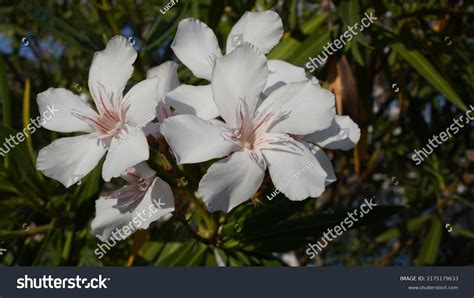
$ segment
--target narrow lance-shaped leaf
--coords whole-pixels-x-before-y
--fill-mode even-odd
[[[396,42],[390,46],[397,52],[414,68],[436,89],[442,94],[451,102],[456,106],[461,109],[465,111],[467,110],[466,106],[456,92],[451,86],[440,74],[433,66],[418,50],[414,49],[410,49],[405,46],[402,42]]]
[[[6,76],[5,66],[3,57],[0,57],[0,94],[2,105],[2,109],[3,125],[6,127],[11,128],[11,104],[9,92],[7,79]]]
[[[33,148],[32,143],[30,131],[28,130],[28,126],[30,122],[30,89],[31,91],[30,85],[30,81],[31,80],[27,79],[25,81],[25,85],[23,95],[23,112],[22,116],[23,128],[26,135],[26,143],[32,162],[35,163],[36,159],[36,155]]]
[[[442,232],[442,223],[438,217],[432,217],[431,225],[426,238],[421,249],[419,256],[416,262],[418,266],[419,265],[428,265],[433,264],[436,260],[438,253],[441,240]]]

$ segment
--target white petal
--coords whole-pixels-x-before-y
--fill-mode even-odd
[[[210,119],[209,121],[211,124],[219,126],[225,128],[226,126],[225,122],[222,121],[218,119]]]
[[[158,93],[158,100],[163,101],[165,97],[166,93],[178,87],[180,83],[177,72],[178,67],[177,63],[172,61],[168,61],[160,65],[151,69],[147,73],[147,79],[157,77],[159,82],[157,91]]]
[[[130,225],[132,221],[133,213],[121,213],[119,209],[114,207],[117,203],[116,193],[126,190],[126,187],[121,189],[117,192],[107,197],[101,197],[96,201],[95,205],[96,211],[96,215],[91,224],[92,233],[98,237],[102,241],[113,240],[115,237],[115,240],[123,240],[118,233],[118,229],[122,230],[124,226]]]
[[[284,33],[282,20],[276,12],[270,10],[263,12],[246,12],[233,27],[227,39],[226,53],[229,53],[235,49],[239,44],[239,42],[247,42],[251,43],[260,49],[263,53],[267,53],[276,45],[277,45]]]
[[[306,81],[308,80],[306,73],[304,68],[295,66],[291,64],[284,61],[278,60],[268,60],[268,65],[269,73],[268,80],[266,86],[264,90],[264,94],[268,96],[271,92],[286,84],[291,83]]]
[[[119,175],[128,168],[148,159],[149,157],[149,149],[146,137],[141,129],[127,125],[127,131],[122,130],[120,137],[114,138],[111,143],[103,166],[102,175],[103,179],[108,182],[112,178],[121,176]]]
[[[306,143],[306,144],[314,155],[318,161],[320,165],[324,170],[327,174],[326,180],[325,183],[326,186],[336,181],[337,179],[331,162],[329,158],[324,151],[317,146],[310,144]]]
[[[267,99],[265,99],[258,109],[258,113],[275,112],[280,111],[288,113],[286,117],[274,124],[270,130],[272,132],[278,132],[302,135],[311,133],[317,130],[328,128],[335,116],[335,101],[333,93],[314,84],[310,80],[305,82],[291,83],[272,92]]]
[[[204,119],[209,120],[218,117],[219,113],[213,99],[211,85],[200,86],[182,85],[165,95],[166,97],[166,103],[175,109],[174,112],[175,115],[184,114],[192,114]]]
[[[95,130],[85,122],[74,116],[72,113],[78,113],[90,116],[97,116],[97,113],[91,108],[89,104],[83,101],[79,96],[64,88],[49,88],[49,89],[37,95],[37,100],[42,126],[50,130],[67,133],[72,132],[92,132]]]
[[[156,113],[159,124],[160,123],[165,119],[169,117],[173,116],[173,114],[170,108],[170,106],[163,101],[158,101],[158,105],[156,107]]]
[[[265,171],[257,165],[251,157],[248,150],[244,151],[239,151],[224,159],[213,164],[208,170],[200,182],[198,191],[206,204],[209,211],[213,212],[219,210],[227,212],[253,196],[257,191],[263,180]]]
[[[156,175],[156,172],[148,166],[147,162],[145,161],[144,161],[137,164],[132,167],[128,168],[121,174],[121,178],[125,180],[130,184],[139,184],[143,181],[140,180],[147,179],[153,177],[153,179]]]
[[[133,64],[137,56],[137,54],[132,45],[127,39],[121,36],[114,36],[107,44],[105,49],[95,53],[89,72],[89,89],[98,108],[99,106],[100,85],[104,86],[106,92],[114,94],[114,99],[120,98],[128,80],[131,76],[133,72]]]
[[[274,185],[287,197],[291,200],[298,201],[306,199],[308,197],[319,197],[325,189],[325,182],[327,174],[309,149],[302,143],[288,138],[285,144],[274,144],[261,150],[268,164],[270,175]]]
[[[146,136],[152,135],[156,140],[157,137],[158,139],[161,134],[160,133],[160,123],[154,122],[148,122],[143,129],[144,132]]]
[[[331,126],[324,130],[318,131],[306,136],[304,139],[309,142],[317,144],[328,149],[337,150],[335,149],[344,150],[348,150],[352,149],[359,140],[360,136],[360,130],[357,124],[348,116],[336,116],[331,125]]]
[[[42,172],[46,176],[59,181],[67,188],[77,182],[90,172],[98,163],[106,151],[94,136],[90,135],[61,138],[56,140],[48,146],[42,149],[39,153],[36,166],[38,170]]]
[[[96,216],[91,224],[92,230],[97,237],[103,241],[111,239],[115,235],[116,240],[122,240],[128,237],[138,229],[147,229],[151,223],[157,220],[161,217],[174,211],[174,201],[171,189],[167,183],[157,177],[147,191],[138,204],[131,204],[126,210],[117,207],[118,202],[125,196],[120,193],[132,190],[130,186],[125,187],[108,197],[100,197],[96,202]]]
[[[142,81],[136,84],[127,94],[124,98],[122,104],[130,106],[126,115],[131,124],[137,126],[144,127],[145,125],[156,117],[155,110],[158,103],[158,93],[156,92],[159,83],[157,78],[151,78]]]
[[[145,162],[141,162],[137,164],[133,167],[133,168],[138,175],[139,176],[144,179],[151,178],[149,177],[156,176],[156,172],[150,168],[150,166]]]
[[[229,126],[235,128],[239,126],[238,117],[238,105],[241,100],[245,100],[249,108],[250,115],[253,115],[260,95],[267,81],[268,76],[267,61],[266,57],[256,48],[248,43],[244,43],[231,53],[217,60],[213,73],[212,80],[212,85],[213,97],[221,116]]]
[[[170,186],[164,181],[158,177],[156,177],[153,183],[148,190],[145,195],[142,202],[141,202],[136,211],[141,210],[147,210],[141,212],[146,213],[148,212],[149,216],[145,218],[147,218],[139,228],[145,229],[149,227],[150,223],[151,223],[157,220],[161,217],[175,210],[174,199],[172,191]]]
[[[225,140],[223,135],[227,135],[232,132],[225,127],[220,126],[199,118],[193,115],[178,115],[164,120],[161,127],[161,132],[172,149],[179,164],[203,162],[214,158],[218,158],[226,156],[231,152],[239,149],[238,144]]]
[[[217,39],[213,31],[205,24],[195,19],[189,18],[181,21],[178,26],[178,29],[171,47],[176,56],[189,68],[196,77],[210,80],[215,59],[222,56]]]

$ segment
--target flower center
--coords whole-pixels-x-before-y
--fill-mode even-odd
[[[102,94],[106,92],[102,92],[98,95],[99,99],[97,106],[99,112],[99,116],[95,116],[87,115],[81,113],[77,111],[72,112],[73,115],[89,124],[95,131],[96,134],[99,139],[104,139],[114,137],[119,135],[121,130],[125,127],[126,119],[126,115],[127,107],[120,104],[116,107],[113,100],[113,92],[108,97],[107,103],[104,99],[105,95]]]
[[[138,190],[143,191],[141,192],[146,192],[150,186],[153,179],[147,178],[149,179],[140,178],[137,185]]]
[[[238,115],[240,126],[238,129],[234,130],[233,134],[227,137],[226,139],[232,141],[239,141],[242,148],[251,150],[258,149],[260,145],[265,142],[260,140],[263,135],[268,132],[272,125],[285,118],[288,114],[287,112],[283,111],[279,108],[275,109],[271,109],[270,106],[257,112],[253,115],[250,114],[247,103],[243,98],[239,105]]]

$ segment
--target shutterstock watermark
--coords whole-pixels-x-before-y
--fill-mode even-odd
[[[146,221],[146,217],[151,218],[160,208],[161,210],[161,205],[166,205],[161,202],[161,196],[157,202],[155,198],[152,199],[153,203],[146,209],[142,210],[142,212],[135,212],[135,215],[129,223],[121,228],[117,228],[112,232],[112,236],[106,241],[97,244],[97,247],[94,251],[95,255],[100,259],[111,249],[117,244],[117,242],[125,239],[129,236],[137,229]]]
[[[284,183],[282,183],[276,186],[276,190],[274,190],[270,195],[267,195],[268,200],[272,200],[277,194],[281,192],[292,183],[300,176],[306,171],[314,166],[314,165],[311,161],[310,163],[299,169],[298,170],[293,176]]]
[[[316,58],[310,57],[309,58],[310,61],[305,64],[306,68],[311,72],[315,71],[318,68],[325,63],[329,56],[333,54],[342,48],[347,42],[351,41],[353,37],[364,30],[364,29],[369,27],[377,18],[373,16],[373,12],[370,12],[370,16],[366,11],[365,17],[361,19],[360,24],[358,23],[348,26],[348,30],[347,30],[336,39],[327,43],[323,48],[323,52],[315,57]],[[335,48],[332,48],[334,44]]]
[[[101,275],[97,278],[82,278],[78,275],[74,278],[54,278],[50,275],[44,275],[41,277],[30,277],[27,275],[23,275],[25,276],[17,279],[17,289],[90,289],[107,289],[106,281],[110,281],[110,278],[105,278]]]
[[[347,229],[351,228],[354,224],[356,222],[366,214],[368,214],[377,204],[373,203],[374,197],[369,200],[365,199],[364,203],[357,209],[355,209],[351,212],[347,212],[347,217],[337,225],[332,228],[328,228],[326,233],[324,232],[320,242],[319,240],[314,244],[309,243],[306,252],[310,259],[314,258],[327,246],[329,242],[337,238],[337,236],[341,236],[343,232],[347,231]],[[337,234],[335,235],[333,234],[333,230]],[[362,212],[358,215],[359,210]],[[324,244],[323,246],[322,240],[324,240]]]
[[[47,106],[47,110],[43,112],[43,121],[40,122],[42,116],[38,116],[34,119],[31,119],[28,125],[20,132],[15,135],[11,135],[7,138],[5,140],[0,150],[0,155],[3,157],[10,152],[10,150],[24,141],[30,136],[38,129],[48,121],[51,120],[55,113],[60,110],[55,109],[54,105],[51,106],[53,107]]]
[[[471,112],[474,112],[474,106],[469,104],[470,110],[466,111],[465,115],[462,115],[457,118],[453,119],[454,123],[451,124],[446,130],[441,132],[437,135],[434,135],[429,139],[427,144],[419,150],[414,149],[414,154],[412,155],[412,159],[417,165],[421,164],[424,160],[426,158],[431,154],[432,154],[435,148],[442,144],[460,131],[460,128],[464,127],[463,123],[463,119],[465,119],[465,124],[469,124],[470,120],[474,120],[474,115],[471,115]],[[425,147],[429,148],[429,153],[428,151]],[[436,141],[436,144],[433,142]],[[424,155],[424,158],[421,156]],[[440,143],[439,138],[441,141]],[[463,117],[466,116],[466,118]]]

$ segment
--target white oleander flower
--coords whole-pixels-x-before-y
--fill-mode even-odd
[[[147,79],[154,78],[159,78],[158,93],[158,103],[156,107],[156,114],[157,122],[150,122],[145,126],[144,130],[147,135],[150,134],[157,139],[160,135],[160,125],[163,120],[175,114],[171,109],[169,105],[165,101],[165,95],[169,92],[173,90],[180,85],[180,82],[177,74],[177,70],[178,66],[174,61],[168,61],[164,63],[151,69],[147,73]]]
[[[320,130],[308,135],[295,137],[298,139],[309,147],[321,165],[327,173],[326,184],[327,185],[337,180],[331,162],[328,157],[321,148],[333,150],[350,150],[356,145],[360,138],[361,133],[357,124],[348,116],[342,116],[336,115],[329,127],[323,130]]]
[[[107,44],[105,49],[95,53],[89,72],[89,90],[96,106],[97,112],[86,102],[70,91],[63,88],[51,88],[39,94],[37,98],[40,114],[50,105],[54,104],[59,110],[51,120],[45,122],[44,127],[50,130],[66,133],[75,132],[84,132],[88,134],[58,139],[40,151],[37,160],[37,169],[41,171],[47,176],[60,181],[65,187],[69,187],[91,171],[98,164],[102,157],[106,155],[102,170],[102,176],[105,181],[110,181],[112,177],[117,177],[126,169],[149,158],[149,149],[146,137],[141,128],[154,118],[154,112],[158,102],[159,78],[151,77],[136,84],[123,97],[123,92],[127,82],[133,73],[133,64],[137,55],[131,44],[123,36],[115,36]]]
[[[269,74],[266,56],[250,43],[245,43],[228,54],[216,60],[212,75],[211,89],[216,106],[225,123],[217,120],[208,121],[193,115],[179,115],[164,120],[160,130],[174,152],[178,163],[197,163],[216,158],[227,157],[212,165],[199,184],[199,192],[210,211],[220,210],[228,211],[251,197],[260,188],[267,166],[274,185],[282,184],[290,179],[302,168],[306,169],[304,174],[287,186],[283,192],[290,200],[302,200],[308,197],[317,197],[324,191],[327,174],[309,148],[303,143],[295,139],[291,135],[306,135],[326,129],[331,125],[335,116],[335,106],[334,95],[329,91],[321,88],[318,83],[311,80],[288,84],[273,91],[262,101],[262,93],[267,83]]]
[[[91,224],[93,233],[104,242],[113,236],[117,240],[122,240],[126,238],[138,229],[147,229],[151,223],[174,211],[174,200],[171,188],[165,181],[156,176],[156,173],[144,161],[135,166],[126,170],[121,177],[129,183],[117,191],[107,196],[101,196],[96,202],[96,216]]]
[[[211,81],[213,68],[216,60],[222,56],[215,33],[204,23],[191,17],[180,22],[171,48],[183,64],[189,68],[196,77]],[[239,45],[247,42],[252,44],[265,54],[277,45],[283,34],[283,22],[277,13],[273,11],[263,12],[246,12],[233,27],[227,38],[226,54],[230,53]],[[166,95],[166,102],[176,110],[176,114],[193,114],[204,119],[212,119],[217,117],[219,112],[214,102],[211,85],[197,86],[183,85]],[[307,80],[306,74],[304,69],[279,60],[268,60],[268,78],[263,93],[267,95],[285,83],[295,82]]]

